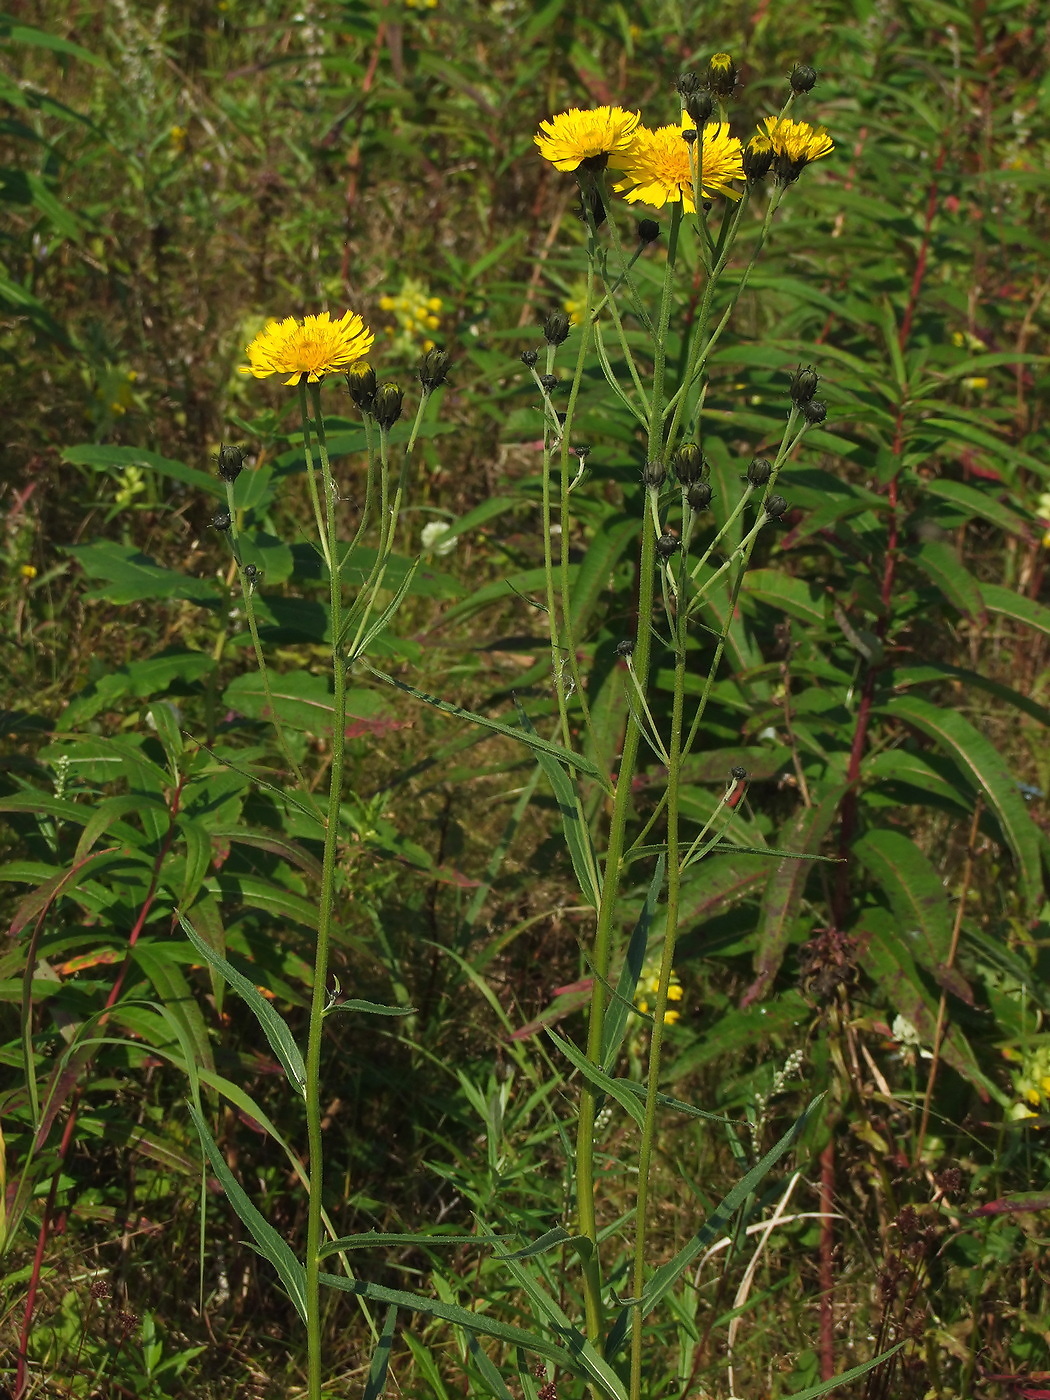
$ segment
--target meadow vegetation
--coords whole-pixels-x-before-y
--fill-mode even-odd
[[[747,5],[437,0],[175,0],[15,1],[0,19],[0,410],[3,414],[0,849],[1,1382],[10,1396],[493,1396],[495,1400],[852,1395],[866,1400],[1046,1396],[1050,1301],[1043,1234],[1050,1203],[1050,744],[1050,455],[1048,447],[1050,32],[1036,0],[755,0]]]

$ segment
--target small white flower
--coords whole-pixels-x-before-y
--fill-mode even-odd
[[[424,551],[435,554],[440,557],[448,555],[455,550],[458,542],[456,538],[448,539],[443,538],[450,532],[452,527],[449,523],[442,521],[434,521],[425,525],[421,532],[421,543]]]

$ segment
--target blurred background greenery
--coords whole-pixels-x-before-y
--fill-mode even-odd
[[[1050,1313],[1043,1232],[1050,1203],[1047,852],[1050,482],[1047,451],[1050,36],[1037,0],[750,0],[742,4],[303,1],[39,2],[0,15],[0,407],[5,427],[0,554],[4,905],[13,932],[0,959],[7,1198],[3,1335],[13,1354],[30,1318],[33,1394],[286,1396],[301,1381],[288,1306],[209,1188],[203,1312],[198,1305],[200,1156],[175,1055],[174,1016],[208,1073],[246,1095],[214,1099],[225,1152],[278,1228],[299,1232],[289,1159],[258,1127],[258,1110],[296,1131],[253,1022],[218,992],[170,927],[172,902],[185,901],[293,1020],[305,1004],[316,852],[260,777],[279,769],[211,517],[219,443],[247,443],[253,463],[237,487],[266,581],[267,635],[288,678],[282,702],[310,769],[323,772],[321,616],[300,531],[307,514],[288,394],[237,374],[245,345],[267,317],[352,306],[379,332],[378,371],[407,381],[423,347],[446,346],[456,364],[416,485],[403,554],[428,551],[387,658],[419,687],[497,715],[518,695],[549,705],[542,630],[520,596],[536,586],[539,421],[517,361],[547,310],[579,300],[583,265],[572,183],[541,163],[531,140],[539,120],[570,105],[625,104],[653,125],[675,117],[674,78],[728,49],[743,71],[731,118],[742,135],[779,106],[795,61],[820,71],[803,115],[830,128],[837,150],[794,189],[714,370],[706,448],[724,485],[780,433],[787,371],[802,358],[824,374],[829,421],[783,484],[793,510],[750,583],[733,665],[711,708],[690,797],[701,825],[737,760],[754,776],[733,840],[853,855],[848,875],[812,876],[743,857],[709,862],[692,890],[668,1080],[674,1095],[752,1123],[736,1135],[672,1121],[661,1144],[659,1241],[668,1253],[816,1089],[831,1091],[783,1224],[741,1295],[748,1254],[742,1236],[676,1306],[655,1394],[722,1394],[731,1331],[737,1393],[788,1394],[906,1338],[894,1376],[865,1380],[866,1394],[1010,1396],[1045,1379]],[[329,1208],[341,1230],[470,1229],[472,1209],[540,1235],[567,1211],[561,1144],[573,1086],[542,1035],[514,1035],[543,1017],[576,1031],[588,911],[578,910],[551,800],[517,750],[360,684],[354,693],[353,791],[339,975],[347,992],[417,1008],[389,1027],[330,1021]],[[613,649],[630,621],[641,446],[593,376],[582,404],[594,475],[577,545],[587,672],[610,734],[623,720]],[[472,1306],[513,1307],[513,1294],[489,1264],[459,1245],[366,1255],[368,1276]],[[472,1394],[459,1344],[419,1317],[395,1338],[392,1377],[407,1396]],[[330,1316],[332,1394],[362,1394],[375,1321],[346,1305]],[[612,1124],[602,1145],[607,1200],[629,1199],[619,1151],[630,1125]],[[357,424],[333,388],[330,402],[352,503]],[[113,1043],[82,1048],[105,1007]],[[454,547],[423,527],[459,521]]]

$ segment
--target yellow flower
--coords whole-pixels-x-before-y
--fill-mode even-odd
[[[688,142],[683,136],[684,131],[697,129],[691,119],[684,113],[680,125],[668,125],[655,130],[639,127],[626,154],[613,157],[612,164],[624,171],[624,178],[613,187],[631,202],[642,202],[658,207],[681,200],[685,212],[695,211],[693,172],[699,151],[702,162],[701,191],[703,195],[722,194],[737,200],[741,193],[732,189],[729,182],[743,177],[741,141],[730,136],[728,123],[710,122],[704,128],[702,141]]]
[[[766,135],[771,142],[777,157],[776,174],[783,182],[790,182],[796,179],[805,165],[830,153],[835,147],[826,129],[813,127],[808,123],[768,117],[761,124],[760,134]]]
[[[285,384],[297,384],[306,376],[309,383],[317,382],[330,372],[340,369],[366,356],[375,338],[356,312],[347,311],[339,320],[333,321],[327,312],[305,317],[302,322],[291,316],[281,321],[271,320],[246,348],[249,364],[239,367],[241,372],[262,379],[274,373],[288,375]]]
[[[605,106],[586,110],[575,108],[540,123],[540,132],[533,138],[541,155],[561,171],[574,171],[582,164],[603,168],[609,156],[624,152],[628,148],[640,120],[640,112],[633,113],[617,106]]]
[[[36,567],[30,564],[23,564],[19,570],[20,576],[27,581],[31,581],[37,577],[37,571]]]
[[[964,377],[961,382],[963,388],[971,390],[982,390],[987,388],[990,380],[984,376]]]

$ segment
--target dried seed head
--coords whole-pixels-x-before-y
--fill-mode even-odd
[[[401,415],[403,403],[403,392],[396,382],[386,381],[377,388],[372,413],[381,429],[388,430],[397,422]]]

